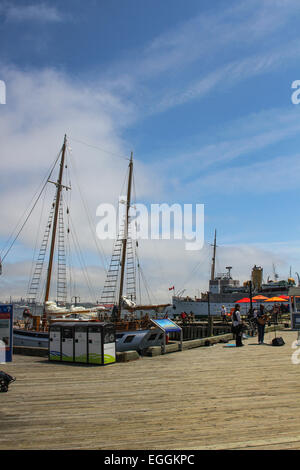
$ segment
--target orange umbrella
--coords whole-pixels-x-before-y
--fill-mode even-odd
[[[262,295],[258,295],[254,297],[253,296],[252,300],[265,300],[269,298]]]
[[[246,297],[240,300],[235,302],[236,303],[250,303],[250,298],[246,298]]]
[[[267,302],[287,302],[287,300],[280,297],[274,297],[270,298],[264,301]]]
[[[290,297],[286,295],[281,295],[277,296],[280,297],[280,298],[288,300]]]

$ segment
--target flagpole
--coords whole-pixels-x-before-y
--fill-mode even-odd
[[[169,288],[169,291],[172,291],[173,289],[173,297],[175,294],[175,286],[171,287],[173,288]],[[172,293],[171,295],[171,304],[172,302]]]

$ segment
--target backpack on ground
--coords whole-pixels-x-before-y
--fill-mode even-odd
[[[275,346],[281,346],[285,344],[285,343],[282,337],[277,337],[272,340],[272,345]]]

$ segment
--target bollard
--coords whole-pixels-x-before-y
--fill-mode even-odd
[[[209,315],[208,318],[208,334],[209,338],[211,336],[213,336],[213,317]]]

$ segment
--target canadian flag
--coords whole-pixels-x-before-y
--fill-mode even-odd
[[[176,288],[173,286],[169,288],[169,292],[171,290],[174,290]]]

